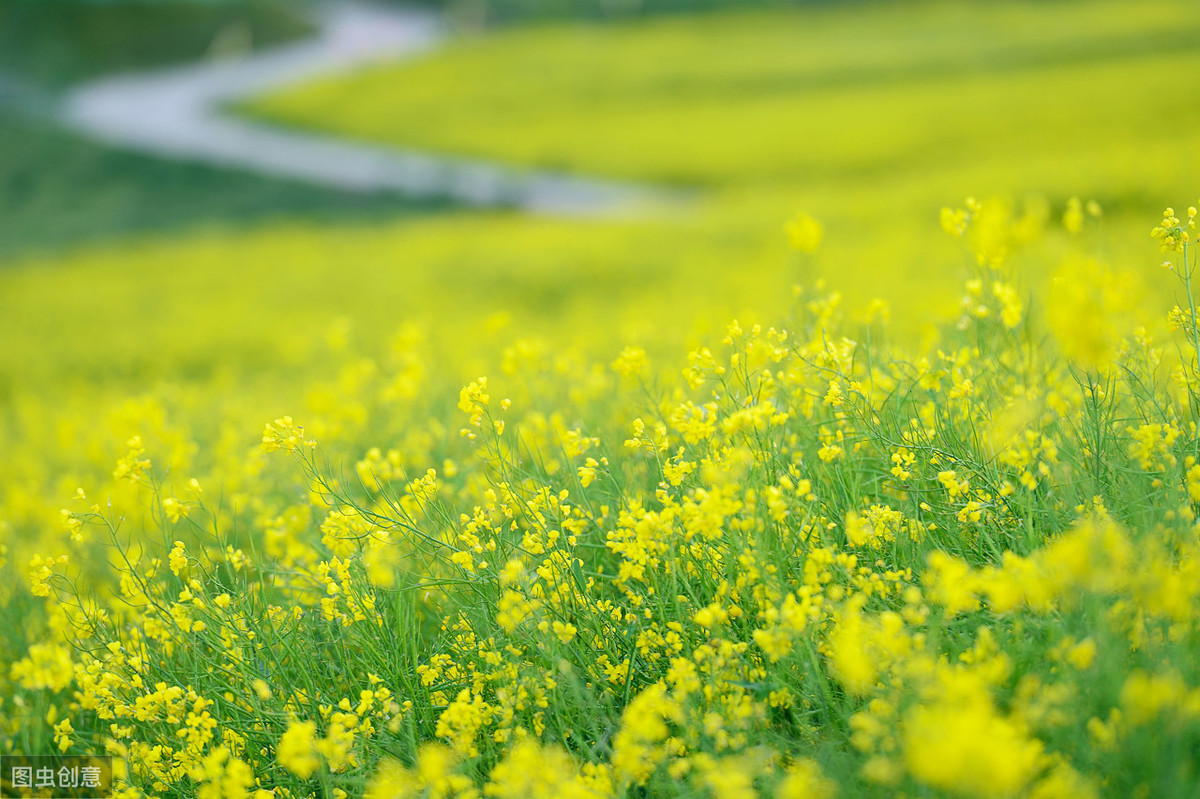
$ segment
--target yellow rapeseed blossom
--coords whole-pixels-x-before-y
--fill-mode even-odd
[[[1011,797],[1019,795],[1037,774],[1043,750],[1039,741],[1026,737],[1016,723],[998,714],[990,700],[977,690],[963,696],[948,697],[916,707],[905,717],[903,727],[903,752],[908,769],[914,778],[938,789],[973,797]]]
[[[196,793],[197,799],[247,799],[252,796],[251,788],[254,784],[253,774],[249,766],[239,758],[231,756],[228,748],[222,746],[213,749],[191,772],[191,777],[199,783]]]
[[[277,750],[277,756],[279,763],[301,779],[308,779],[321,764],[316,752],[316,724],[311,721],[300,722],[292,720],[280,739]]]
[[[176,523],[182,519],[187,517],[189,513],[189,509],[187,504],[173,497],[169,497],[162,500],[163,511],[171,522]]]
[[[785,224],[785,229],[789,242],[793,248],[800,252],[809,253],[815,252],[820,245],[823,237],[823,229],[820,223],[809,214],[800,212]]]
[[[623,378],[634,379],[643,376],[648,368],[647,354],[644,349],[638,346],[629,346],[624,348],[613,362],[612,367],[615,372]]]

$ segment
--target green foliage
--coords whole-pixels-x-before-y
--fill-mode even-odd
[[[417,201],[391,196],[370,196],[324,189],[197,164],[178,163],[132,154],[94,144],[49,124],[0,113],[0,136],[6,144],[0,150],[0,257],[10,258],[31,251],[51,251],[78,244],[164,230],[198,227],[236,227],[285,216],[318,220],[387,218],[445,205],[435,201]]]
[[[85,0],[6,0],[0,4],[0,72],[11,72],[47,85],[60,85],[105,72],[137,69],[196,59],[215,52],[231,52],[283,42],[309,32],[310,27],[297,12],[297,5],[283,0],[158,0],[116,0],[92,3]]]

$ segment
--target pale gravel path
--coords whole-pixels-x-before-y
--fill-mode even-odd
[[[446,33],[436,14],[422,10],[343,3],[324,7],[318,13],[318,33],[313,39],[235,60],[209,60],[188,66],[101,79],[78,86],[65,97],[61,117],[71,128],[113,145],[165,157],[209,162],[351,191],[393,191],[416,196],[443,197],[478,206],[513,206],[536,213],[589,216],[618,214],[666,199],[668,195],[645,187],[510,168],[498,164],[372,144],[274,126],[241,118],[222,110],[228,103],[288,84],[378,61],[396,61],[425,53],[443,43]]]

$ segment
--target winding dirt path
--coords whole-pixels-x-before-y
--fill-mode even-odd
[[[104,78],[78,86],[65,97],[61,118],[75,130],[115,146],[169,158],[203,161],[360,192],[394,191],[416,196],[443,197],[476,206],[511,206],[542,214],[593,216],[619,214],[666,197],[652,188],[513,168],[499,164],[384,146],[269,125],[233,116],[224,110],[228,103],[284,85],[378,61],[412,58],[440,46],[447,34],[437,14],[424,10],[341,3],[321,8],[317,13],[318,34],[310,40],[233,60],[210,60],[182,67]]]

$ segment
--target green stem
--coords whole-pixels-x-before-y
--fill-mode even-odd
[[[1192,268],[1188,261],[1188,246],[1185,242],[1182,253],[1182,269],[1189,306],[1191,336],[1196,360],[1195,365],[1198,375],[1200,375],[1200,332],[1197,328],[1197,313],[1196,304],[1192,287]]]
[[[1183,288],[1188,294],[1188,308],[1190,327],[1192,331],[1192,344],[1193,366],[1196,376],[1200,376],[1200,330],[1196,330],[1196,305],[1195,296],[1192,291],[1192,264],[1188,264],[1188,245],[1184,243],[1183,248],[1182,268],[1183,276]],[[1196,406],[1196,396],[1193,390],[1192,395],[1192,408],[1194,414]]]

